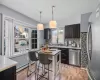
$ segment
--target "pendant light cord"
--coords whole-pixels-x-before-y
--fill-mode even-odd
[[[41,15],[42,11],[40,11],[40,24],[41,22]]]
[[[54,14],[53,10],[55,6],[52,6],[52,20],[54,20]]]

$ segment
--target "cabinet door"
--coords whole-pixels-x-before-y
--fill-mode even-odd
[[[73,36],[73,27],[71,26],[69,26],[69,37],[67,38],[72,38]]]
[[[47,29],[44,29],[44,39],[46,39],[47,33]]]
[[[16,80],[16,66],[13,67],[4,71],[0,72],[0,80]]]
[[[68,36],[68,26],[65,26],[65,38],[69,37]]]
[[[77,38],[80,38],[80,24],[78,24],[78,28],[77,31],[78,29],[77,33],[78,31],[77,36],[78,34]]]
[[[74,31],[75,37],[73,38],[80,38],[80,24],[76,24],[75,27],[75,33]]]
[[[75,24],[73,27],[73,38],[76,38],[77,36],[77,26]]]
[[[60,51],[61,49],[61,62],[65,64],[69,64],[69,49],[64,48],[66,49],[61,48]]]
[[[47,28],[45,29],[44,30],[44,39],[51,39],[51,29]]]
[[[65,38],[70,38],[71,36],[71,31],[69,30],[71,30],[70,26],[65,26]]]
[[[65,38],[73,38],[73,28],[70,24],[69,26],[65,26]]]
[[[73,38],[80,38],[80,24],[76,24],[74,25],[73,26]]]
[[[65,38],[80,38],[80,24],[75,24],[73,25],[65,26]]]

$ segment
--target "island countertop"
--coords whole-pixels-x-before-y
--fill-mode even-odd
[[[14,61],[10,59],[5,57],[6,56],[1,56],[0,54],[0,72],[10,68],[17,65],[17,62]]]
[[[61,50],[55,49],[50,49],[49,51],[51,52],[43,52],[41,53],[46,53],[52,55],[53,56],[59,53]],[[41,52],[40,50],[39,52]]]

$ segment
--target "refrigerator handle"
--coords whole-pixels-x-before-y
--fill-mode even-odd
[[[87,50],[88,60],[88,64],[90,62],[90,58],[89,49],[89,36],[91,25],[89,25],[87,36]]]

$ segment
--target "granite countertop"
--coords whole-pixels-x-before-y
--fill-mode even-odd
[[[14,61],[10,59],[5,57],[6,56],[1,56],[0,54],[0,72],[10,68],[17,65],[17,62]]]
[[[51,52],[42,52],[45,53],[49,54],[53,56],[59,53],[61,50],[55,49],[50,49],[49,51]],[[40,50],[39,52],[41,52]]]
[[[51,47],[60,48],[64,48],[75,49],[81,50],[81,47],[77,47],[67,46],[54,46],[56,45],[52,46],[54,45],[50,46],[50,45],[47,47]]]

